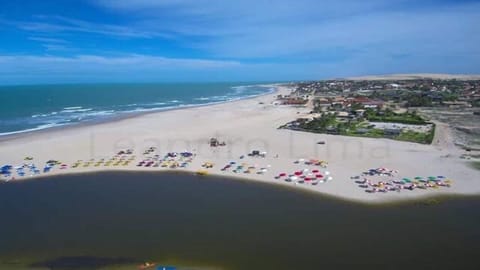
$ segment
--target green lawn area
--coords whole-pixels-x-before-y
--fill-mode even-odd
[[[335,115],[324,115],[311,121],[302,120],[299,126],[302,130],[318,133],[328,133],[349,136],[379,138],[388,138],[401,141],[405,141],[425,144],[429,144],[432,142],[435,130],[435,125],[430,132],[426,133],[411,131],[406,131],[395,137],[385,135],[384,130],[372,128],[369,128],[370,123],[367,121],[338,121]],[[421,117],[413,113],[403,114],[392,114],[379,116],[374,112],[370,112],[370,116],[368,117],[370,120],[375,119],[375,121],[388,122],[402,123],[419,124],[426,123]],[[366,131],[356,132],[360,129],[364,129]],[[335,131],[335,133],[331,132],[332,127]]]
[[[405,124],[422,125],[427,124],[427,122],[420,118],[409,115],[394,115],[392,116],[372,116],[368,117],[368,120],[374,122],[383,122],[398,123]]]
[[[480,161],[473,161],[475,162],[471,162],[471,164],[470,164],[472,168],[479,170],[480,170]]]
[[[428,124],[421,116],[416,113],[407,113],[397,114],[390,110],[386,110],[382,112],[377,111],[369,109],[364,113],[367,119],[372,122],[386,122],[406,124],[423,125]]]
[[[368,129],[370,130],[366,133],[362,134],[357,133],[355,130],[350,130],[344,133],[341,133],[341,135],[353,136],[360,137],[364,137],[379,138],[383,138],[384,136],[384,131],[379,129]]]
[[[411,131],[405,131],[407,132],[402,132],[398,137],[397,135],[396,139],[402,141],[416,142],[423,143],[427,143],[428,141],[428,137],[427,139],[428,133],[422,133]]]

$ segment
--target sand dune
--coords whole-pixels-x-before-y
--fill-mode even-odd
[[[419,73],[417,74],[400,74],[378,75],[374,75],[355,77],[350,77],[345,79],[354,80],[407,80],[428,79],[433,79],[448,80],[452,79],[463,80],[476,80],[480,79],[480,75],[455,74],[443,74]]]

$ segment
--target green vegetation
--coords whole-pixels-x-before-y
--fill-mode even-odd
[[[435,124],[432,129],[427,133],[418,132],[412,131],[404,131],[399,135],[395,138],[396,140],[414,142],[426,144],[430,144],[432,143],[435,131]]]
[[[480,161],[472,161],[474,162],[470,162],[472,163],[470,164],[472,168],[479,170],[480,170]]]
[[[409,113],[409,112],[401,114],[394,113],[394,112],[388,109],[383,111],[379,111],[371,109],[367,109],[365,112],[365,116],[367,120],[374,122],[381,122],[398,123],[405,124],[422,125],[429,124],[422,117],[415,112]]]
[[[384,130],[371,128],[372,129],[366,129],[369,130],[365,133],[360,133],[357,131],[353,129],[348,131],[348,132],[341,134],[343,135],[361,137],[378,138],[382,138],[386,137]]]
[[[318,133],[336,134],[348,136],[380,138],[390,138],[396,140],[413,142],[425,144],[429,144],[432,142],[435,130],[435,126],[427,133],[411,131],[404,131],[397,135],[394,133],[387,133],[381,129],[373,128],[368,121],[362,121],[361,119],[339,120],[335,114],[323,114],[322,116],[312,120],[300,119],[296,121],[295,129]],[[365,113],[365,117],[369,120],[375,119],[376,121],[415,124],[429,124],[423,118],[415,113],[396,114],[387,110],[380,113],[374,110],[368,109]]]
[[[447,101],[454,101],[458,100],[459,95],[455,93],[452,93],[442,92],[442,102]]]
[[[398,140],[407,141],[420,141],[425,142],[427,134],[425,133],[421,133],[413,131],[403,131],[397,138]]]
[[[303,123],[301,126],[304,129],[322,133],[322,132],[326,132],[328,127],[334,126],[336,123],[336,119],[335,115],[331,114],[324,114],[319,118],[317,118],[311,121]]]
[[[410,94],[405,98],[406,102],[406,106],[409,107],[431,107],[432,105],[432,99],[431,97],[417,94]]]

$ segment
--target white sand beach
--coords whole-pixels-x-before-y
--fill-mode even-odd
[[[480,194],[480,172],[469,167],[465,161],[459,158],[462,152],[452,144],[448,127],[439,124],[433,146],[382,139],[361,138],[316,134],[280,129],[278,127],[308,112],[307,108],[287,107],[273,104],[276,95],[290,93],[287,87],[279,87],[278,92],[260,97],[209,106],[152,113],[126,119],[104,123],[69,127],[42,132],[36,132],[6,139],[0,142],[0,165],[7,164],[17,165],[29,162],[42,166],[48,160],[55,159],[69,166],[65,169],[55,168],[46,175],[64,174],[90,171],[119,170],[164,171],[168,169],[159,167],[137,167],[137,162],[143,159],[143,152],[150,147],[157,147],[156,153],[162,156],[169,152],[191,151],[197,155],[185,170],[194,173],[201,169],[204,162],[214,162],[214,167],[207,170],[208,174],[230,176],[269,183],[289,186],[362,202],[381,202],[401,200],[443,194]],[[452,181],[452,186],[431,189],[381,193],[368,193],[350,178],[370,169],[384,167],[399,171],[397,178],[424,176],[444,176]],[[290,173],[307,168],[313,170],[312,166],[293,163],[300,158],[307,159],[318,159],[328,161],[328,168],[320,168],[323,174],[328,170],[333,180],[315,185],[294,183],[274,178],[281,172]],[[78,160],[109,158],[122,149],[133,149],[137,159],[129,165],[114,167],[96,166],[70,168]],[[260,168],[267,168],[263,174],[226,171],[220,170],[231,161],[248,164]],[[213,136],[225,142],[227,146],[209,147],[209,141]],[[254,148],[268,153],[265,158],[247,156]],[[33,177],[27,176],[10,181],[22,181]],[[25,161],[26,156],[34,157],[32,161]],[[326,144],[316,144],[322,140]]]

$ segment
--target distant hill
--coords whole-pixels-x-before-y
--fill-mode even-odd
[[[433,79],[448,80],[452,79],[463,80],[480,80],[480,75],[474,75],[452,74],[430,74],[426,73],[424,74],[401,74],[379,75],[375,75],[355,77],[344,78],[350,80],[405,80],[426,79]]]

